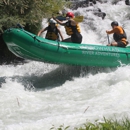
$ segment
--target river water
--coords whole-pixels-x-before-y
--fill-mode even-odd
[[[103,117],[110,119],[117,119],[119,120],[125,117],[130,117],[130,65],[122,65],[121,67],[113,68],[85,67],[66,65],[57,65],[44,63],[40,62],[30,61],[20,65],[4,65],[0,66],[0,130],[48,130],[53,126],[56,128],[62,125],[65,127],[70,125],[70,130],[74,130],[74,127],[78,127],[87,122],[93,122],[96,120],[103,121]],[[114,0],[110,0],[106,3],[98,3],[94,6],[99,8],[107,14],[104,20],[99,17],[95,16],[92,12],[86,12],[86,8],[80,8],[75,11],[74,12],[84,16],[84,21],[80,24],[82,32],[83,38],[83,43],[94,44],[101,44],[106,45],[108,41],[106,33],[106,30],[111,30],[110,23],[116,19],[119,23],[125,30],[127,34],[130,43],[130,6],[125,5],[126,2],[115,0],[117,4],[113,5]],[[64,28],[60,27],[61,31],[65,34],[64,32]],[[110,41],[112,41],[112,37],[110,34]]]

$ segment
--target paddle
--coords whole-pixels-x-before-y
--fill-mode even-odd
[[[55,18],[61,21],[62,21],[66,20],[66,17],[60,16],[58,16]]]
[[[73,18],[76,22],[82,22],[84,17],[82,16],[77,16]],[[67,20],[66,19],[66,17],[61,16],[57,16],[56,18],[61,21]]]
[[[110,44],[109,35],[107,33],[108,43],[109,44]]]
[[[76,22],[82,22],[84,17],[82,16],[75,16],[77,17],[73,18]]]

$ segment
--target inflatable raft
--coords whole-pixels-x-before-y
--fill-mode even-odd
[[[41,37],[35,35],[23,29],[17,28],[11,28],[6,30],[3,34],[3,38],[9,50],[17,56],[22,58],[36,61],[47,62],[55,64],[69,64],[73,65],[90,66],[109,67],[115,67],[123,65],[121,64],[126,64],[126,65],[130,63],[130,48],[129,46],[125,48],[108,46],[100,45],[83,44],[79,44],[63,42],[59,42],[45,39]]]

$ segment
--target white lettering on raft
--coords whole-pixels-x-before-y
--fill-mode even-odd
[[[107,52],[101,52],[87,51],[82,51],[82,54],[93,55],[107,56],[109,56],[114,57],[112,56],[116,57],[120,57],[121,56],[117,53],[115,53],[111,52],[113,53]]]
[[[119,52],[119,49],[116,47],[107,47],[103,46],[105,47],[99,46],[82,46],[79,48],[84,49],[87,51],[87,50],[90,51],[104,51],[115,52],[115,53]]]

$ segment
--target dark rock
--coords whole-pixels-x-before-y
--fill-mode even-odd
[[[125,4],[128,5],[130,5],[130,4],[129,0],[125,0]]]
[[[16,56],[11,52],[10,52],[5,43],[2,37],[2,33],[0,36],[0,65],[5,64],[17,64],[25,62],[23,61],[25,60]]]

